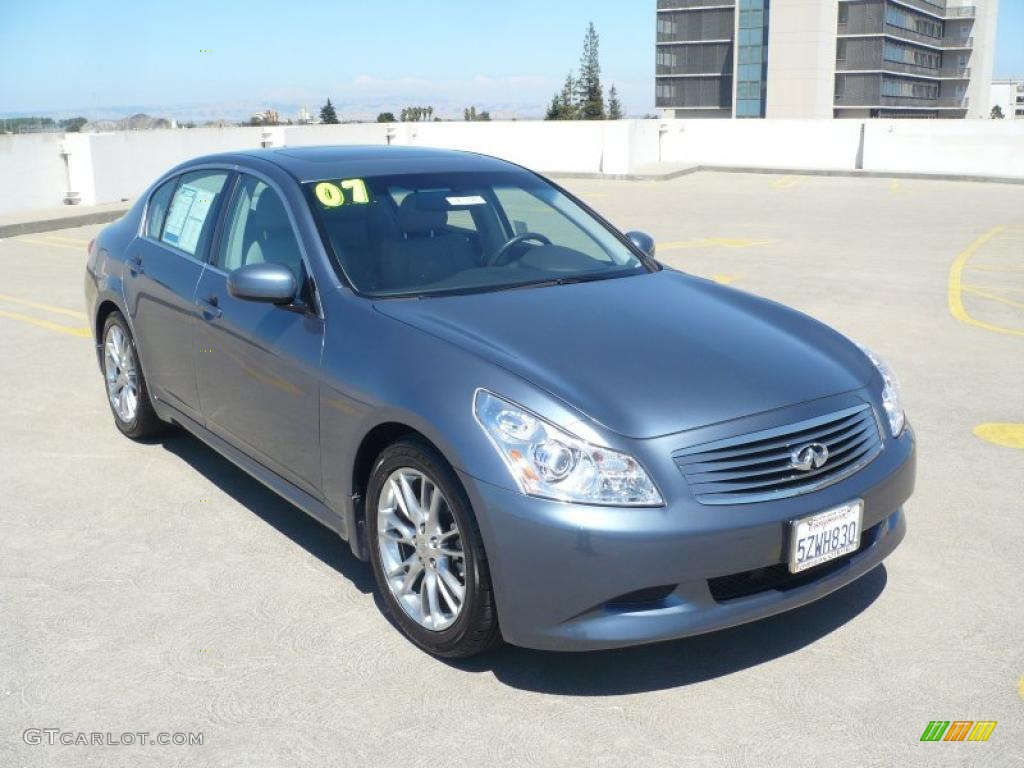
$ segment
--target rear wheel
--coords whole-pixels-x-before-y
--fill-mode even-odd
[[[413,642],[432,654],[445,657],[465,657],[484,652],[500,638],[489,571],[479,530],[467,497],[453,471],[436,450],[424,442],[410,439],[399,441],[383,451],[374,466],[367,493],[367,525],[373,569],[380,593],[396,623]]]
[[[152,406],[147,385],[140,365],[134,341],[126,321],[120,312],[114,311],[106,319],[103,330],[103,371],[109,403],[116,425],[121,432],[132,439],[146,438],[160,433],[166,426],[156,414]]]

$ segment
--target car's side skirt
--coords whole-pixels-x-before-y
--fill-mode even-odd
[[[334,531],[343,539],[348,541],[349,537],[344,518],[336,513],[322,502],[257,462],[191,418],[167,403],[154,399],[154,408],[162,419],[178,424],[271,490],[309,515],[325,526]]]

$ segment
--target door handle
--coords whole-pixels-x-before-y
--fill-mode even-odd
[[[223,313],[219,306],[219,300],[216,295],[212,295],[205,299],[200,298],[196,300],[196,304],[200,307],[206,319],[215,319],[221,317]]]
[[[144,268],[141,257],[134,257],[128,260],[127,265],[133,277],[134,276],[144,273]]]

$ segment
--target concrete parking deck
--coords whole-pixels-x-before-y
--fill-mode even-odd
[[[0,765],[202,766],[365,765],[820,765],[1024,765],[1024,595],[1022,584],[1024,446],[1024,187],[931,181],[701,173],[663,182],[566,181],[619,227],[651,231],[665,263],[795,306],[875,349],[900,373],[910,419],[919,437],[918,491],[908,506],[908,539],[886,564],[838,593],[793,613],[711,635],[641,649],[568,656],[505,647],[482,659],[450,664],[429,658],[405,641],[376,609],[369,566],[356,561],[336,537],[181,431],[148,445],[121,438],[111,422],[81,306],[86,243],[99,226],[13,237],[0,242],[0,348],[3,358],[0,464]],[[21,737],[28,727],[91,732],[203,732],[203,746],[30,746]],[[986,743],[920,743],[922,732],[933,719],[998,721]]]

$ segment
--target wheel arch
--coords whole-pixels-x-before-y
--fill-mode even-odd
[[[101,301],[97,308],[94,320],[94,329],[95,349],[98,363],[102,370],[103,328],[109,316],[115,311],[124,314],[122,308],[117,303],[107,297]]]
[[[388,421],[376,425],[364,435],[354,455],[352,466],[352,490],[351,521],[347,521],[346,528],[353,533],[349,537],[349,543],[354,554],[361,559],[368,560],[368,545],[365,528],[366,504],[366,493],[373,466],[380,454],[390,445],[403,438],[412,437],[423,441],[444,456],[444,452],[423,433],[408,424],[398,421]]]

